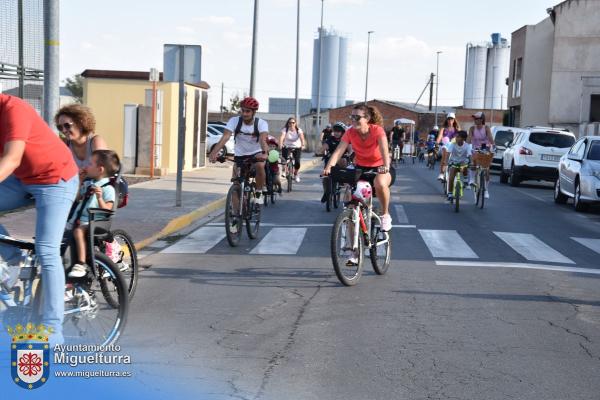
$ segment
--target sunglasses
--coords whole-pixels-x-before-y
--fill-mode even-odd
[[[349,118],[354,121],[358,122],[359,121],[363,118],[365,117],[361,115],[350,115]]]
[[[74,125],[74,123],[71,123],[67,122],[65,123],[56,125],[57,129],[61,132],[64,130],[69,131]]]
[[[293,124],[297,123],[295,122],[297,121],[291,121],[288,123]]]

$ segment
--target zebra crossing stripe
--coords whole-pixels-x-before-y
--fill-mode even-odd
[[[191,254],[204,254],[225,238],[225,230],[223,226],[219,227],[201,227],[173,245],[161,251],[161,253],[172,254],[180,254],[184,253]]]
[[[571,237],[571,239],[594,251],[595,252],[600,254],[600,239],[596,239],[582,238]]]
[[[397,218],[397,222],[400,224],[408,224],[408,218],[403,205],[396,205],[394,206]]]
[[[504,232],[495,232],[493,233],[525,258],[530,261],[550,262],[557,263],[575,264],[574,262],[540,240],[531,234]]]
[[[475,253],[455,230],[427,230],[421,229],[419,232],[421,236],[433,257],[438,258],[479,258],[476,253]]]
[[[307,230],[307,228],[272,228],[266,236],[251,250],[250,254],[268,254],[275,255],[296,254],[298,251],[301,245]]]

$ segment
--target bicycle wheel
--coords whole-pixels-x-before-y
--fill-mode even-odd
[[[226,199],[225,224],[226,236],[230,246],[234,247],[238,245],[241,238],[242,228],[242,219],[239,213],[240,207],[239,205],[242,200],[240,185],[235,184],[230,187]]]
[[[111,232],[113,237],[121,247],[118,262],[115,263],[121,272],[127,286],[130,300],[133,298],[137,287],[139,270],[139,266],[136,249],[133,241],[129,234],[123,230],[118,229]]]
[[[339,208],[340,202],[340,194],[341,188],[340,188],[338,183],[336,183],[332,186],[334,186],[333,197],[333,205],[335,209]]]
[[[453,191],[455,206],[455,212],[459,213],[459,206],[462,188],[462,182],[460,177],[457,179],[455,179]],[[462,172],[458,171],[457,176]]]
[[[371,242],[369,250],[372,266],[376,274],[383,275],[387,272],[391,262],[391,240],[389,232],[381,231],[380,226],[380,221],[377,217],[373,216],[371,218],[371,230],[370,234]]]
[[[330,212],[332,208],[333,198],[333,189],[330,177],[324,177],[324,179],[327,179],[327,185],[328,187],[326,195],[326,201],[325,203],[327,212]]]
[[[63,324],[63,333],[66,343],[106,345],[114,343],[119,337],[124,329],[128,314],[129,302],[129,296],[126,283],[118,267],[105,255],[98,252],[95,256],[95,262],[96,278],[89,277],[73,282],[72,296],[65,304],[65,316]]]
[[[477,196],[480,197],[480,208],[482,209],[484,208],[485,198],[485,191],[487,190],[486,183],[486,176],[485,171],[486,170],[482,169],[479,175],[480,184],[479,186],[479,190],[480,194]]]
[[[348,286],[356,285],[362,274],[363,269],[364,249],[361,235],[359,232],[358,242],[353,245],[354,237],[353,209],[346,209],[339,214],[334,224],[331,237],[331,254],[334,270],[339,280],[343,285]],[[354,257],[353,263],[348,262]]]
[[[248,235],[250,239],[255,239],[258,235],[259,228],[260,224],[260,215],[261,211],[260,207],[260,203],[255,200],[255,191],[254,190],[247,192],[245,199],[247,207],[247,212],[245,220],[246,224],[246,230]]]
[[[287,192],[292,192],[293,178],[293,163],[289,162],[287,164],[287,172],[286,176],[287,182]]]

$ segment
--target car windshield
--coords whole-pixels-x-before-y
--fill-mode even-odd
[[[569,148],[574,144],[575,140],[572,136],[562,134],[547,132],[532,132],[529,138],[529,141],[534,144],[544,147]]]
[[[501,131],[497,131],[495,137],[495,144],[498,146],[505,146],[506,142],[510,142],[513,140],[514,134],[512,131],[502,130]]]
[[[219,131],[220,134],[223,134],[225,129],[225,126],[223,125],[208,125],[215,130]]]
[[[600,141],[596,140],[592,142],[590,149],[588,153],[588,157],[586,157],[590,160],[600,160]]]

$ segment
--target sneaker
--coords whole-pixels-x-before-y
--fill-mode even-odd
[[[64,301],[67,302],[73,299],[74,297],[74,289],[72,285],[68,284],[65,289],[64,297]]]
[[[484,198],[489,199],[490,197],[489,192],[490,191],[486,190],[484,192]]]
[[[443,181],[444,181],[444,174],[442,173],[440,173],[437,178],[438,180]]]
[[[300,182],[300,178],[299,175],[297,175],[295,176],[295,180],[298,184]]]
[[[87,265],[85,264],[80,263],[76,263],[72,268],[68,275],[69,278],[79,278],[84,277],[87,273]]]
[[[321,197],[321,202],[324,203],[328,200],[327,199],[328,195],[327,194],[323,194],[322,199]]]
[[[474,186],[475,184],[473,180],[471,179],[469,179],[468,183],[468,187],[470,188]]]
[[[453,199],[453,195],[449,193],[447,196],[446,202],[447,201],[448,203],[452,203]]]
[[[353,256],[349,257],[346,263],[346,265],[347,267],[351,267],[358,266],[358,256],[357,258],[354,254]]]
[[[381,216],[381,230],[386,232],[391,230],[392,228],[392,219],[390,214],[385,214]]]

